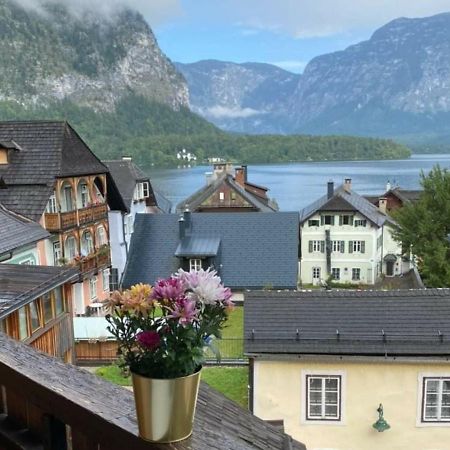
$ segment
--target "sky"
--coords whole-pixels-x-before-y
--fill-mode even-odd
[[[121,3],[136,9],[142,13],[152,27],[161,48],[172,61],[189,63],[205,59],[214,59],[237,62],[262,62],[274,64],[291,71],[301,73],[310,59],[322,54],[344,49],[353,44],[368,39],[376,29],[390,21],[400,17],[423,17],[450,11],[450,0],[93,0],[52,0],[67,4],[75,12],[86,8],[98,10],[107,15]],[[39,8],[40,0],[15,0],[31,8]]]

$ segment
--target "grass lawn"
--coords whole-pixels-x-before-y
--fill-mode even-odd
[[[248,367],[205,367],[202,372],[202,380],[229,398],[235,401],[245,408],[248,408],[248,393],[247,389],[248,383]],[[113,383],[124,386],[131,386],[131,381],[130,377],[124,377],[119,367],[115,365],[102,367],[96,370],[96,375],[100,376]]]
[[[244,308],[241,306],[239,306],[234,308],[234,310],[230,314],[223,330],[223,338],[238,338],[243,339],[243,326]]]

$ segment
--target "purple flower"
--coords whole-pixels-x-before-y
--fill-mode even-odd
[[[139,333],[138,333],[136,337],[137,342],[143,347],[150,350],[153,350],[159,347],[161,339],[159,335],[156,331],[144,331]]]
[[[156,300],[172,300],[174,301],[182,297],[184,293],[184,285],[183,281],[179,278],[169,278],[167,279],[159,280],[154,287],[152,293],[152,298]]]
[[[196,307],[196,302],[187,298],[182,298],[177,300],[171,312],[167,317],[173,319],[177,319],[181,325],[191,324],[197,317],[199,311]]]

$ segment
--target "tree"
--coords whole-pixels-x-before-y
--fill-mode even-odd
[[[427,287],[450,287],[450,243],[447,238],[450,231],[450,172],[437,166],[432,169],[428,175],[421,174],[421,184],[423,188],[423,192],[416,203],[409,203],[395,212],[393,216],[397,223],[397,228],[394,234],[395,238],[402,243],[404,247],[411,248],[412,253],[416,256],[419,270]]]

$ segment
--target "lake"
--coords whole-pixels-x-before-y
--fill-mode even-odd
[[[406,160],[308,162],[284,164],[258,165],[248,165],[248,181],[269,187],[269,196],[276,199],[281,211],[298,211],[313,201],[326,193],[326,185],[329,180],[333,180],[337,186],[346,178],[352,178],[353,189],[360,194],[378,195],[384,192],[387,181],[394,185],[398,185],[405,189],[418,189],[420,185],[420,171],[427,173],[438,163],[442,168],[450,168],[450,154],[433,154],[425,155],[417,154]],[[174,206],[190,195],[205,184],[205,172],[212,171],[212,166],[197,166],[192,168],[176,169],[157,169],[150,171],[152,184],[172,202]]]

